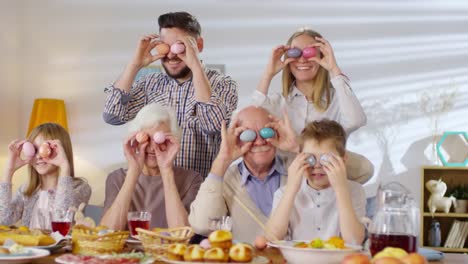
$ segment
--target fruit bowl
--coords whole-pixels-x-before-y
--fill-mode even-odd
[[[268,242],[268,246],[279,248],[283,256],[287,261],[288,263],[295,264],[339,264],[343,260],[345,256],[361,251],[362,247],[359,245],[354,245],[346,244],[346,249],[326,249],[306,248],[294,247],[294,245],[300,242],[308,243],[310,241],[301,240],[297,240],[289,241],[281,240],[279,241]]]

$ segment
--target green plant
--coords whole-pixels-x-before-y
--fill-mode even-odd
[[[456,198],[458,200],[468,200],[468,187],[467,187],[463,185],[459,185],[457,186],[456,186],[448,192],[448,196],[452,196]]]

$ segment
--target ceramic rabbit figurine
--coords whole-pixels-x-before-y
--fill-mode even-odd
[[[456,208],[456,198],[452,196],[448,197],[444,197],[445,193],[446,193],[447,187],[446,183],[441,181],[441,179],[437,180],[429,180],[425,185],[428,190],[431,194],[428,200],[427,205],[432,215],[436,210],[443,211],[446,213],[449,213],[452,203]]]

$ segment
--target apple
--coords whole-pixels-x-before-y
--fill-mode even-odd
[[[426,264],[428,263],[425,257],[419,254],[415,253],[412,253],[402,258],[403,263],[408,264]]]
[[[380,258],[375,259],[371,262],[374,264],[405,264],[401,260],[395,257],[382,257]]]
[[[366,255],[358,253],[354,253],[356,254],[351,254],[346,256],[341,263],[342,264],[369,264],[371,263],[369,257]]]

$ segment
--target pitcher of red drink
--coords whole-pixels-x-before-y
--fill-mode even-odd
[[[396,182],[392,182],[379,188],[377,199],[378,203],[378,209],[369,227],[370,239],[370,251],[373,256],[382,250],[387,247],[394,247],[401,248],[410,253],[417,251],[417,239],[419,227],[419,211],[413,198],[408,190],[402,185]]]

